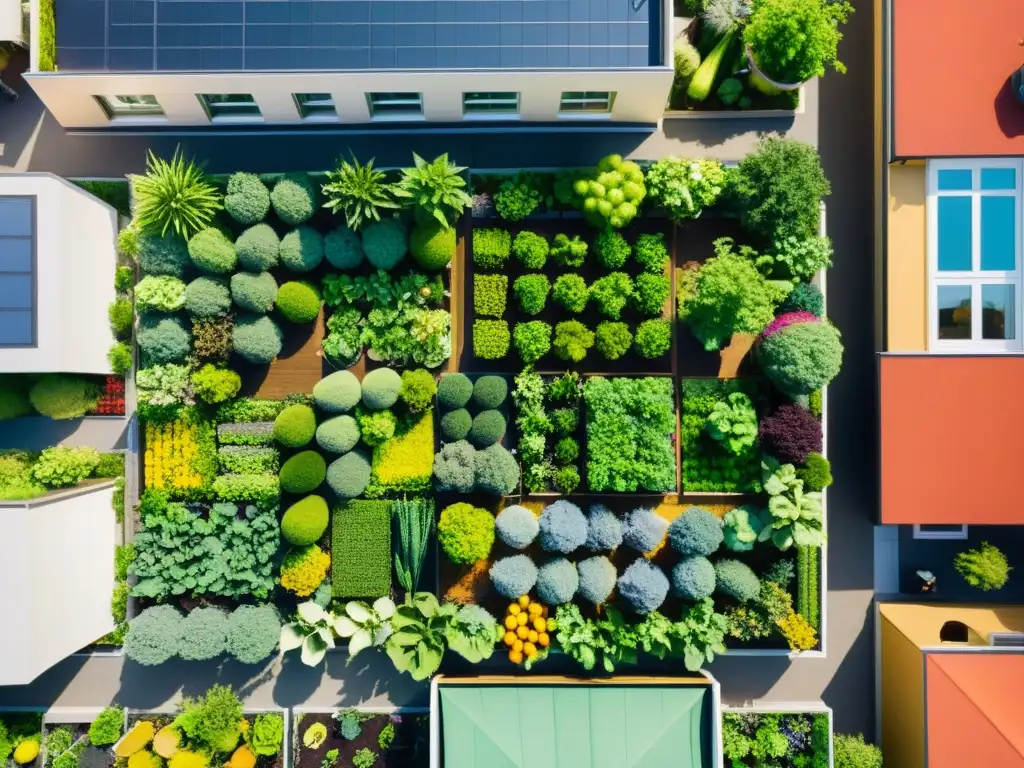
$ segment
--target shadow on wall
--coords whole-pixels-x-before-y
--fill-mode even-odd
[[[756,656],[727,656],[716,659],[707,669],[721,684],[723,704],[739,706],[757,699],[763,699],[789,669],[794,661],[787,656],[760,657]],[[802,664],[809,663],[803,660]]]
[[[44,672],[28,685],[0,686],[0,707],[36,707],[44,709],[53,705],[81,672],[88,659],[87,657],[70,657]]]
[[[1002,85],[995,98],[994,105],[997,121],[1004,135],[1010,138],[1024,136],[1024,104],[1017,100],[1011,83],[1012,73]]]
[[[36,128],[46,112],[42,104],[31,88],[20,75],[29,68],[28,51],[18,48],[11,56],[8,66],[3,73],[3,82],[18,93],[19,97],[16,101],[6,95],[0,94],[0,160],[0,166],[14,166],[28,144]]]
[[[25,450],[37,451],[60,444],[71,446],[91,446],[102,452],[127,448],[128,417],[92,417],[64,420],[55,420],[40,416],[34,416],[0,422],[0,449],[18,448]]]

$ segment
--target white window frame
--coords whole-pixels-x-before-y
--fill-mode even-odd
[[[264,122],[262,110],[253,94],[236,92],[228,94],[211,94],[203,93],[197,94],[197,98],[211,122],[216,123],[260,123]],[[247,102],[211,102],[208,97],[217,95],[248,96],[257,110],[255,114],[230,113],[232,106],[242,106]],[[226,114],[215,114],[215,110],[219,107],[229,110]]]
[[[365,92],[367,105],[371,121],[394,121],[403,122],[425,120],[423,93],[419,92]],[[379,114],[375,113],[375,107],[382,105],[418,106],[418,112],[386,112]],[[388,94],[403,94],[414,98],[394,98],[375,101],[374,96],[382,96]]]
[[[1024,160],[1011,158],[928,160],[926,172],[927,186],[926,209],[927,224],[928,278],[927,312],[929,328],[929,351],[933,353],[1020,353],[1024,347],[1024,319],[1021,314],[1024,307],[1024,279],[1022,237],[1022,221],[1024,217]],[[1015,226],[1015,270],[981,272],[981,196],[1007,196],[1017,198]],[[972,201],[972,271],[938,271],[938,200],[940,196],[969,197]],[[938,288],[944,286],[971,286],[971,300],[972,339],[940,339],[938,333],[939,314]],[[981,301],[982,285],[1008,285],[1014,285],[1014,339],[982,339],[983,306]],[[977,189],[965,190],[938,190],[938,172],[945,170],[971,170],[973,180],[977,175],[980,188],[980,174],[983,169],[1010,168],[1016,170],[1016,186],[1014,190],[985,190]]]
[[[98,94],[93,96],[110,121],[139,119],[152,120],[166,120],[166,115],[162,106],[153,94],[142,94],[134,95],[122,94],[118,95],[104,94]],[[124,98],[149,98],[153,100],[154,104],[126,104],[116,100]]]
[[[959,530],[949,530],[939,531],[923,530],[921,524],[914,524],[913,529],[913,538],[927,540],[966,540],[968,537],[968,525],[964,524],[959,526]]]
[[[617,91],[561,91],[557,116],[561,118],[585,119],[602,118],[608,118],[612,115],[617,95]],[[566,104],[576,104],[583,105],[603,101],[599,94],[606,95],[606,109],[565,109]],[[567,99],[568,94],[583,94],[582,97],[571,98]]]
[[[335,101],[331,93],[322,94],[294,93],[293,98],[300,118],[305,122],[336,122],[340,119]],[[304,100],[300,97],[312,95],[326,95],[328,99],[310,99]],[[311,107],[313,111],[308,111]]]
[[[462,92],[463,116],[468,119],[501,120],[515,119],[519,118],[521,96],[519,92],[493,91]],[[472,107],[479,105],[493,105],[507,107],[504,109],[475,111]],[[488,98],[502,94],[512,98]]]

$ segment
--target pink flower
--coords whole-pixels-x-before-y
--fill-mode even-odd
[[[762,331],[761,340],[765,339],[786,327],[793,324],[809,322],[819,322],[821,319],[812,313],[805,311],[792,312],[784,313],[778,316]]]

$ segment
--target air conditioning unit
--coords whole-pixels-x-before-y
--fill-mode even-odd
[[[996,647],[1015,647],[1024,648],[1024,633],[1020,632],[994,632],[989,634],[989,645]]]

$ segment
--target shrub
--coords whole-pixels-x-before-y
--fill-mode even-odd
[[[583,266],[588,250],[587,243],[576,234],[570,239],[566,234],[556,234],[553,240],[549,255],[554,262],[561,267],[576,268]]]
[[[359,425],[362,440],[368,447],[375,447],[386,442],[394,435],[397,425],[396,416],[389,410],[368,412],[359,407],[356,414],[356,418]]]
[[[644,558],[638,558],[623,572],[618,581],[618,591],[620,596],[628,602],[636,613],[646,615],[660,607],[667,596],[669,589],[669,582],[663,571]]]
[[[258,474],[228,474],[216,476],[212,485],[213,496],[219,501],[230,504],[235,503],[244,503],[263,509],[276,508],[280,491],[278,477],[274,475]]]
[[[30,414],[33,409],[27,392],[22,389],[13,387],[0,387],[0,421],[18,418]],[[112,358],[117,350],[118,360],[123,352],[127,353],[127,358],[125,370],[131,366],[131,355],[130,348],[123,344],[116,344],[107,355],[116,371]]]
[[[277,474],[279,470],[279,454],[276,448],[257,446],[246,446],[222,445],[218,450],[218,463],[221,471],[233,474]]]
[[[316,543],[326,531],[329,520],[329,512],[326,500],[319,495],[312,495],[304,498],[289,507],[281,520],[281,535],[293,546],[305,546]],[[319,463],[310,461],[305,469],[309,482],[303,483],[302,487],[309,489],[319,486],[326,474],[326,467],[323,459],[310,450],[297,456],[311,455],[318,457]],[[282,471],[282,488],[286,490],[284,478],[284,471]],[[313,484],[312,479],[318,476],[321,480]],[[305,493],[307,490],[291,491],[297,493]]]
[[[216,607],[200,607],[192,609],[182,622],[182,636],[178,654],[184,659],[198,661],[213,659],[223,654],[225,649],[228,624],[228,615],[223,609]]]
[[[498,409],[505,403],[508,393],[508,383],[504,377],[496,375],[485,375],[478,378],[474,384],[472,397],[474,405],[481,409]]]
[[[123,648],[126,657],[144,666],[153,666],[161,664],[177,655],[182,640],[183,618],[181,613],[170,605],[157,605],[146,609],[130,621]]]
[[[446,507],[442,512],[437,527],[438,541],[442,549],[451,561],[456,564],[470,564],[487,558],[494,544],[495,528],[495,518],[488,510],[465,503],[457,503]]]
[[[593,552],[611,551],[620,546],[623,540],[623,527],[618,517],[605,506],[600,504],[595,504],[590,507],[587,519],[587,533],[584,546]]]
[[[473,383],[466,375],[459,373],[449,373],[442,376],[438,385],[437,396],[440,407],[447,409],[457,409],[464,408],[469,402],[472,397],[474,389]]]
[[[583,278],[575,274],[564,274],[555,280],[552,293],[553,300],[568,311],[575,313],[579,313],[585,310],[590,295],[586,284]]]
[[[95,720],[91,723],[88,732],[89,744],[99,747],[112,745],[120,739],[124,726],[124,710],[119,707],[107,707],[99,713]]]
[[[810,281],[821,270],[831,267],[833,251],[831,240],[827,237],[817,236],[806,238],[799,238],[788,236],[773,244],[772,250],[762,258],[770,272],[765,273],[774,278],[789,280],[793,282]]]
[[[543,565],[538,571],[536,586],[538,598],[544,604],[550,606],[557,606],[571,601],[579,587],[579,575],[575,566],[564,558],[556,558]]]
[[[433,376],[429,371],[421,369],[403,371],[401,378],[401,386],[399,392],[399,399],[403,401],[410,410],[415,413],[425,412],[431,408],[433,402],[433,398],[437,391],[437,385]]]
[[[441,434],[444,441],[450,442],[464,440],[468,436],[474,420],[467,409],[457,409],[446,413],[441,419]]]
[[[303,547],[292,548],[285,555],[282,561],[280,571],[280,583],[282,587],[300,597],[311,595],[323,582],[326,577],[331,562],[330,555],[322,551],[316,544]]]
[[[511,250],[511,236],[507,231],[498,229],[474,229],[472,242],[473,256],[473,262],[477,267],[485,269],[501,269],[507,263]]]
[[[224,203],[225,210],[236,221],[244,225],[252,225],[263,220],[270,208],[270,192],[257,175],[237,171],[229,178]]]
[[[496,592],[503,597],[510,600],[514,600],[529,593],[535,585],[538,577],[538,571],[532,560],[526,555],[521,554],[503,558],[495,562],[489,570],[491,582]]]
[[[484,448],[499,442],[505,434],[506,428],[506,422],[504,417],[498,410],[486,410],[480,412],[473,420],[469,435],[470,441],[478,448]]]
[[[317,207],[317,193],[314,186],[305,174],[287,174],[276,182],[270,196],[271,203],[279,218],[286,224],[296,226],[305,222],[311,218]]]
[[[551,348],[551,339],[552,329],[548,323],[541,321],[531,321],[523,323],[517,323],[514,329],[513,338],[518,354],[525,364],[531,364],[537,361],[549,352]]]
[[[316,429],[316,419],[312,408],[304,404],[293,404],[283,409],[274,421],[273,433],[276,440],[283,445],[290,448],[299,448],[306,445],[313,439]]]
[[[762,420],[759,429],[759,435],[762,451],[774,457],[784,464],[803,465],[810,453],[820,453],[822,446],[822,431],[821,422],[812,415],[808,409],[798,404],[790,403],[781,406],[773,413]]]
[[[804,468],[797,469],[797,476],[804,482],[804,491],[815,492],[820,492],[832,484],[833,478],[831,473],[829,460],[817,452],[812,452],[807,455]]]
[[[280,353],[283,343],[283,335],[279,327],[267,316],[242,316],[237,319],[232,331],[232,347],[235,352],[249,362],[256,364],[267,364],[274,360]]]
[[[595,337],[597,350],[608,360],[618,360],[628,352],[633,342],[633,336],[626,323],[606,321],[597,325]]]
[[[360,450],[352,450],[332,462],[329,466],[327,472],[327,482],[340,499],[353,499],[362,494],[370,480],[370,463],[368,457]]]
[[[520,505],[511,505],[503,509],[495,518],[495,531],[499,539],[506,545],[515,549],[524,549],[534,542],[539,532],[539,522],[531,511]]]
[[[290,322],[300,324],[312,323],[318,316],[323,302],[318,289],[309,282],[301,281],[289,281],[280,286],[276,299],[276,307],[283,317]]]
[[[606,229],[597,236],[594,241],[594,253],[599,264],[607,269],[619,269],[625,264],[632,250],[624,237],[613,229]]]
[[[744,228],[773,242],[790,235],[804,238],[818,235],[821,198],[830,194],[831,187],[822,169],[817,151],[809,144],[777,136],[769,136],[761,139],[755,152],[745,157],[732,177],[732,192],[740,211],[740,221]]]
[[[233,301],[242,309],[248,312],[264,314],[270,311],[274,306],[278,290],[277,284],[273,276],[268,272],[254,273],[240,272],[233,275],[230,279],[230,290]]]
[[[820,317],[824,317],[824,298],[819,288],[813,284],[805,283],[799,283],[793,287],[778,309],[779,314],[805,311]]]
[[[361,389],[361,399],[364,406],[372,410],[378,410],[390,408],[397,402],[402,384],[401,376],[394,370],[389,368],[378,368],[367,373],[363,379]]]
[[[359,427],[355,419],[350,416],[344,415],[328,419],[318,426],[316,432],[316,440],[319,446],[327,451],[335,453],[346,453],[354,448],[358,444],[360,437]]]
[[[595,335],[583,323],[573,320],[559,322],[555,327],[555,333],[553,344],[555,354],[562,360],[578,363],[585,358],[588,350],[594,345]]]
[[[473,491],[475,482],[475,467],[476,451],[470,443],[464,440],[445,444],[435,457],[433,468],[436,490],[443,492],[469,493]]]
[[[101,390],[96,384],[81,378],[59,374],[45,374],[30,388],[28,396],[32,406],[40,415],[59,420],[79,418],[96,408],[101,395]]]
[[[578,593],[584,600],[595,605],[600,605],[606,602],[615,587],[618,573],[613,565],[606,556],[594,556],[582,561],[578,565]]]
[[[721,519],[710,512],[699,507],[689,507],[683,514],[673,520],[669,527],[668,536],[670,545],[680,554],[686,556],[708,556],[716,552],[722,544],[724,537]]]
[[[654,550],[662,541],[668,528],[668,521],[656,514],[652,508],[636,508],[626,518],[623,525],[623,543],[628,546],[642,553],[648,553]]]
[[[312,395],[314,403],[321,409],[330,413],[342,413],[348,411],[360,402],[362,395],[362,389],[360,383],[354,374],[347,370],[333,373],[324,378],[314,386]]]
[[[568,464],[576,461],[579,456],[580,449],[577,441],[569,437],[561,438],[555,445],[554,452],[556,461],[561,464]]]
[[[478,316],[499,318],[504,314],[506,307],[508,284],[508,279],[506,275],[475,274],[473,280],[473,289],[474,311]]]
[[[577,469],[573,466],[567,466],[556,469],[552,483],[557,492],[567,495],[575,491],[580,482],[580,477]]]
[[[327,234],[324,239],[324,248],[326,261],[336,269],[344,271],[353,270],[362,264],[365,259],[365,254],[362,242],[356,232],[345,226],[340,226]]]
[[[841,366],[843,350],[838,331],[829,322],[804,322],[787,325],[769,336],[760,339],[757,349],[757,356],[764,373],[775,386],[790,396],[808,395],[828,384],[838,373]]]
[[[579,411],[577,407],[563,408],[554,410],[549,413],[549,418],[552,430],[556,435],[569,435],[573,434],[577,431],[579,422]]]
[[[658,274],[663,274],[665,265],[669,262],[669,254],[665,242],[664,233],[644,234],[639,235],[633,247],[634,260],[647,272]]]
[[[180,318],[165,316],[147,316],[141,321],[137,337],[138,345],[147,365],[178,362],[184,359],[190,351],[191,337]]]
[[[840,734],[834,734],[833,747],[835,768],[883,768],[883,756],[881,751],[877,746],[865,743],[863,735],[859,733],[855,736]]]
[[[740,561],[729,559],[723,559],[716,562],[714,566],[716,581],[716,589],[721,593],[731,597],[741,603],[756,600],[760,592],[760,581],[751,568]]]
[[[661,315],[665,304],[670,294],[670,282],[668,277],[663,274],[642,273],[636,278],[634,292],[632,296],[632,302],[636,309],[643,314],[651,316]]]
[[[492,445],[482,450],[477,451],[474,460],[474,481],[476,490],[498,496],[508,495],[514,491],[519,484],[520,477],[519,464],[509,451],[500,445]]]
[[[510,342],[510,333],[507,321],[501,320],[475,320],[473,326],[473,341],[474,355],[482,359],[500,359],[507,355]]]
[[[531,315],[539,314],[544,308],[550,288],[550,284],[547,277],[542,274],[531,273],[518,277],[514,283],[513,290],[522,312]]]
[[[244,231],[237,239],[235,243],[235,249],[239,265],[243,269],[255,272],[262,272],[278,265],[281,243],[280,239],[272,227],[268,224],[260,223]]]
[[[364,227],[362,231],[363,247],[367,261],[374,267],[378,269],[389,270],[394,269],[404,258],[408,249],[407,233],[401,221],[396,218],[386,218],[379,221],[372,222]]]
[[[655,359],[662,356],[671,350],[672,330],[670,322],[662,317],[642,322],[637,328],[634,347],[638,355],[647,359]]]
[[[542,201],[542,195],[533,185],[523,180],[517,174],[516,178],[503,182],[494,196],[495,207],[499,216],[508,221],[519,221],[524,219],[534,212]]]
[[[414,261],[422,268],[429,271],[439,271],[444,269],[454,257],[457,243],[455,229],[444,227],[437,221],[432,221],[427,224],[414,227],[411,234],[409,249]]]
[[[280,471],[280,484],[283,491],[296,494],[305,494],[317,488],[324,480],[326,476],[326,462],[316,451],[306,450],[292,456],[285,461]],[[293,541],[293,544],[301,543]]]
[[[210,318],[225,314],[231,309],[231,296],[227,282],[224,278],[206,277],[200,277],[188,284],[184,294],[184,307],[191,316],[201,318]]]
[[[186,242],[181,237],[174,235],[163,237],[147,233],[139,236],[138,263],[142,272],[148,275],[168,275],[180,278],[185,277],[191,266],[191,260]]]
[[[278,647],[281,623],[277,609],[271,604],[257,606],[243,605],[235,609],[229,618],[226,645],[226,652],[241,663],[256,664],[271,656]]]
[[[539,520],[540,532],[540,546],[547,551],[568,554],[584,545],[588,537],[588,529],[587,520],[578,506],[566,500],[559,500],[547,506],[542,512]]]
[[[834,3],[824,4],[815,0],[763,0],[751,16],[743,31],[743,41],[763,72],[778,83],[802,83],[812,78],[824,76],[826,65],[831,65],[841,74],[847,69],[838,59],[837,46],[842,37],[838,28],[840,23],[844,23],[853,9],[849,3]]]
[[[0,392],[0,421],[27,414],[29,410],[29,405],[26,394],[22,392]],[[108,352],[107,359],[112,372],[117,375],[124,375],[130,370],[133,362],[131,347],[126,343],[120,342],[114,344]],[[5,415],[17,411],[16,415]],[[3,401],[5,397],[11,399]]]
[[[136,310],[141,313],[153,310],[164,312],[173,312],[182,308],[185,304],[185,283],[176,277],[165,275],[147,275],[135,286],[134,293]],[[120,318],[121,310],[117,309],[117,317],[111,314],[111,323],[117,332],[121,333],[131,327],[131,319],[126,323]]]
[[[956,569],[971,586],[987,591],[1001,589],[1007,582],[1011,568],[1005,555],[996,547],[987,542],[982,542],[979,548],[967,550],[957,555],[954,562]]]
[[[704,556],[691,556],[684,558],[675,565],[672,571],[671,580],[673,594],[686,600],[699,601],[711,596],[714,592],[716,581],[715,569],[711,562]]]
[[[280,263],[285,267],[295,272],[305,273],[315,269],[324,259],[324,239],[318,231],[310,227],[301,226],[286,234],[281,240],[279,252]]]
[[[191,380],[193,388],[197,397],[204,402],[212,404],[220,403],[235,397],[241,389],[241,377],[234,371],[217,367],[208,363],[193,374]]]
[[[233,244],[219,229],[208,228],[199,231],[188,241],[188,251],[194,265],[202,271],[217,274],[229,274],[235,269],[237,262],[237,256]]]
[[[546,238],[536,233],[528,231],[522,231],[516,235],[511,247],[512,252],[525,269],[534,270],[543,269],[547,260],[550,247]]]
[[[133,309],[131,301],[124,297],[117,297],[108,307],[108,317],[110,325],[116,336],[123,339],[128,338],[134,321]]]
[[[619,319],[622,310],[633,292],[633,283],[629,275],[623,272],[613,272],[596,280],[590,287],[590,299],[596,306],[599,312],[613,319]]]

